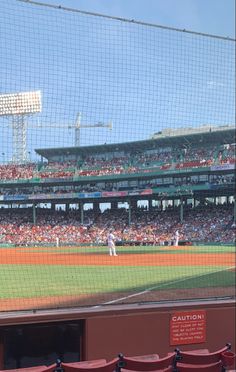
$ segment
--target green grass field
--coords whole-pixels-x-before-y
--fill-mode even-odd
[[[80,267],[74,266],[66,267],[48,266],[38,266],[24,265],[12,268],[12,266],[5,265],[1,268],[0,275],[0,298],[9,298],[68,295],[88,294],[109,292],[142,291],[150,288],[159,289],[173,289],[202,288],[234,285],[235,281],[235,273],[232,271],[226,271],[219,267],[212,268],[208,266],[203,266],[200,268],[187,268],[183,266],[179,266],[175,268],[162,267],[157,269],[153,267],[147,269],[146,267],[110,267]]]
[[[229,297],[235,284],[235,271],[232,265],[228,266],[217,264],[213,266],[208,264],[207,260],[201,265],[186,265],[184,261],[187,255],[189,260],[193,256],[193,261],[204,254],[219,258],[226,254],[232,255],[232,264],[235,250],[234,246],[203,246],[179,247],[178,249],[162,247],[146,247],[117,247],[119,257],[123,260],[127,257],[131,263],[124,265],[120,263],[113,265],[97,265],[89,264],[85,265],[71,264],[53,264],[45,261],[45,264],[1,264],[0,269],[0,300],[36,299],[35,301],[43,297],[56,297],[60,303],[62,297],[78,298],[85,297],[83,305],[87,305],[87,298],[96,298],[94,303],[102,301],[109,302],[109,298],[118,300],[123,297],[130,298],[134,296],[133,302],[155,300],[163,298],[172,300],[179,292],[179,299],[189,298],[188,291],[194,290],[193,297],[202,298],[204,289],[204,297],[216,297],[224,295]],[[29,253],[33,253],[45,255],[49,254],[66,255],[74,257],[81,256],[92,257],[97,254],[107,259],[107,247],[67,247],[59,248],[53,247],[47,248],[39,247],[27,248],[18,248],[22,255]],[[143,258],[148,254],[151,259],[158,261],[167,254],[174,258],[183,260],[183,264],[178,264],[174,266],[162,265],[148,265],[142,264]],[[136,257],[136,261],[132,262],[132,257]],[[7,252],[11,252],[11,248],[7,248]],[[0,263],[2,258],[0,248]]]
[[[177,251],[174,247],[172,251],[171,246],[168,247],[164,246],[118,246],[117,249],[120,253],[125,254],[144,254],[151,253],[156,254],[167,253],[180,254],[186,254],[186,250],[185,246],[179,246]],[[235,253],[235,247],[232,245],[201,245],[197,246],[188,246],[187,253],[192,253],[196,254],[203,253],[213,253],[217,254],[228,253]],[[78,246],[73,246],[69,247],[60,247],[60,253],[88,253],[88,247]],[[89,253],[107,253],[107,246],[89,246]],[[53,252],[58,251],[58,248],[54,247],[36,247],[33,252]],[[24,247],[24,252],[33,250],[32,248]]]

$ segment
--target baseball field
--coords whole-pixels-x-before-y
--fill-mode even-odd
[[[110,304],[139,303],[172,300],[212,298],[235,296],[235,246],[218,246],[208,245],[206,246],[126,246],[117,247],[118,257],[109,256],[107,247],[44,247],[0,248],[0,311],[4,311],[90,306],[102,306]]]

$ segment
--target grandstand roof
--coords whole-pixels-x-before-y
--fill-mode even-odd
[[[235,127],[231,125],[212,126],[212,125],[207,124],[202,126],[196,127],[190,127],[170,128],[166,128],[161,131],[154,133],[151,137],[152,139],[177,136],[184,135],[194,134],[199,133],[216,132],[220,131],[221,132],[230,129],[234,129]]]
[[[85,156],[89,154],[93,154],[122,151],[127,152],[131,152],[148,150],[156,148],[172,146],[179,146],[183,145],[190,146],[202,145],[214,142],[225,144],[235,142],[235,126],[229,126],[227,130],[225,126],[220,129],[220,127],[216,130],[210,128],[203,132],[198,132],[182,134],[176,134],[167,136],[163,136],[146,140],[137,141],[131,142],[96,145],[91,146],[71,147],[56,148],[36,149],[36,153],[47,159],[53,156],[70,155],[74,155]]]

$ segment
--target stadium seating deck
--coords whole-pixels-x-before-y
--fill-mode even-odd
[[[199,147],[189,149],[185,155],[180,153],[175,158],[175,151],[172,147],[172,151],[157,153],[150,155],[144,151],[138,156],[134,156],[128,153],[122,157],[115,157],[108,159],[101,159],[94,157],[88,157],[77,162],[75,160],[68,162],[50,161],[46,164],[40,165],[40,163],[12,164],[6,164],[0,165],[0,180],[20,180],[36,178],[42,179],[49,178],[67,178],[75,176],[83,177],[90,176],[96,176],[143,172],[144,169],[152,171],[166,170],[172,167],[177,170],[187,168],[203,167],[222,164],[235,164],[235,154],[233,144],[223,151],[214,151],[214,147],[209,144],[209,148]],[[130,157],[134,158],[131,165]]]
[[[110,361],[103,359],[99,359],[69,363],[64,363],[59,360],[54,364],[50,366],[40,366],[8,370],[8,372],[81,372],[89,371],[100,372],[139,372],[143,371],[162,372],[191,372],[195,371],[216,372],[233,372],[235,364],[236,354],[231,349],[231,344],[225,344],[227,345],[211,353],[208,349],[197,349],[189,351],[184,351],[177,349],[173,352],[169,353],[165,356],[161,358],[156,354],[141,355],[129,357],[120,354]]]

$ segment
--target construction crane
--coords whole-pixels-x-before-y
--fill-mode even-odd
[[[80,146],[80,132],[81,128],[96,128],[98,127],[103,128],[107,128],[111,130],[112,130],[112,122],[105,123],[101,122],[100,122],[93,124],[81,124],[81,113],[80,111],[77,115],[75,124],[74,129],[75,127],[75,146]]]
[[[81,124],[81,112],[79,112],[76,117],[75,123],[73,124],[53,123],[48,124],[49,128],[70,129],[74,129],[75,133],[74,146],[79,147],[80,145],[80,140],[81,134],[80,132],[82,128],[107,128],[111,130],[112,130],[113,124],[112,126],[112,122],[105,123],[100,121],[96,123],[92,124],[88,123],[84,124]],[[33,127],[37,128],[41,128],[44,126],[43,125],[39,123]]]

